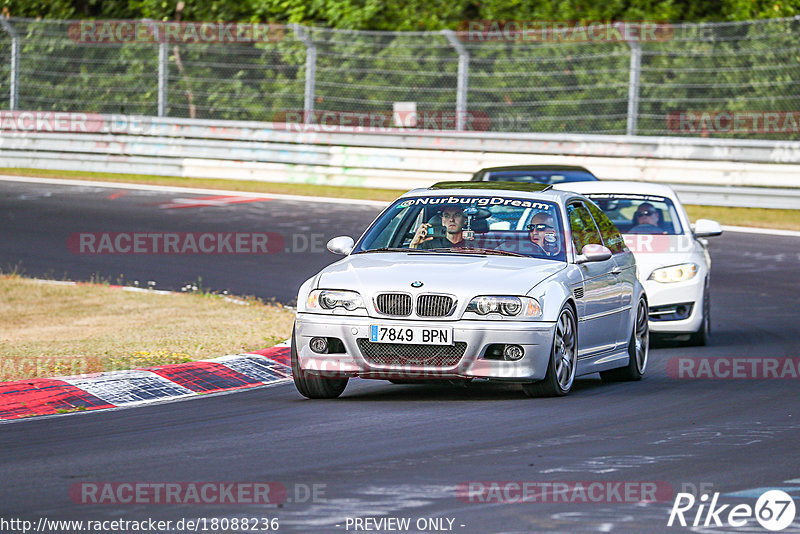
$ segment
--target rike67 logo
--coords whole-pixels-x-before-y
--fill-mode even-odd
[[[703,494],[698,500],[690,493],[678,493],[672,506],[667,526],[720,527],[728,526],[736,528],[746,526],[753,518],[764,528],[771,531],[780,531],[786,529],[794,520],[796,511],[794,502],[791,496],[783,491],[775,489],[764,492],[759,496],[754,507],[747,504],[718,504],[719,493],[714,493],[710,501],[708,494]],[[696,511],[692,514],[694,506],[698,505]]]

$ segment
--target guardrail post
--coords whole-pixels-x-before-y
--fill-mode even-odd
[[[5,17],[0,16],[0,24],[9,35],[11,39],[10,62],[10,77],[9,84],[10,88],[9,101],[9,109],[13,111],[17,109],[18,105],[18,90],[19,70],[20,48],[20,39],[19,35]]]
[[[305,75],[304,104],[304,123],[313,123],[315,91],[316,67],[317,51],[316,46],[311,35],[304,27],[294,24],[292,27],[300,40],[304,43],[306,50]]]
[[[628,41],[631,51],[628,93],[628,100],[627,123],[626,133],[631,136],[636,135],[638,122],[638,113],[641,65],[641,43],[637,42]]]
[[[167,114],[168,92],[168,42],[159,42],[158,59],[158,102],[157,117],[165,117]]]
[[[457,78],[456,109],[456,131],[463,131],[465,124],[467,108],[468,75],[469,73],[469,53],[452,30],[442,30],[442,32],[459,56]]]

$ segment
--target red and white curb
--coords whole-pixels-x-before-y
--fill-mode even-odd
[[[122,371],[117,371],[68,377],[31,379],[0,383],[0,420],[9,420],[44,415],[52,415],[80,411],[127,407],[169,400],[195,397],[200,395],[281,384],[291,380],[290,349],[288,341],[276,346],[251,353],[225,356],[208,360]]]

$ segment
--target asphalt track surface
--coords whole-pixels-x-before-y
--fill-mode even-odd
[[[157,289],[178,290],[185,285],[200,282],[207,288],[276,299],[286,304],[295,299],[299,285],[337,257],[326,250],[325,245],[330,238],[346,233],[357,238],[380,211],[374,206],[312,203],[300,201],[271,200],[226,204],[224,199],[206,200],[210,195],[202,195],[78,186],[0,182],[0,268],[7,270],[15,267],[26,275],[85,281],[93,278],[130,285],[136,280],[143,286],[154,280]],[[243,234],[266,233],[283,245],[276,253],[267,245],[268,253],[232,253],[216,254],[179,254],[89,253],[68,245],[70,236],[98,232],[121,233],[239,233]],[[213,205],[193,207],[203,202]]]
[[[800,506],[800,392],[798,379],[705,380],[675,379],[666,370],[668,360],[678,357],[797,357],[800,309],[797,293],[800,263],[798,238],[729,233],[713,240],[712,343],[691,349],[666,342],[651,350],[648,373],[642,382],[608,385],[593,377],[578,380],[571,396],[557,399],[527,399],[514,387],[481,384],[465,388],[353,380],[340,400],[306,401],[289,385],[207,397],[190,401],[0,424],[0,518],[83,520],[278,517],[281,532],[346,532],[346,518],[409,517],[413,533],[416,519],[453,518],[453,533],[563,532],[766,532],[754,521],[739,529],[666,527],[673,498],[649,504],[560,502],[500,503],[469,502],[456,497],[456,486],[469,481],[651,481],[669,484],[674,492],[694,486],[721,493],[720,502],[753,504],[763,488],[784,487]],[[169,210],[158,207],[175,195],[130,192],[111,200],[114,190],[0,183],[0,262],[21,264],[27,274],[54,274],[80,279],[94,274],[157,281],[160,288],[171,288],[200,275],[209,287],[287,299],[305,278],[336,257],[320,252],[288,253],[256,257],[74,256],[63,245],[70,232],[164,230],[296,231],[355,235],[376,215],[376,208],[272,201],[231,206]],[[208,505],[186,504],[77,504],[69,496],[75,483],[100,482],[279,482],[288,489],[289,500],[279,508],[245,504]],[[325,498],[299,503],[293,492],[321,483]],[[799,519],[785,532],[800,531]]]

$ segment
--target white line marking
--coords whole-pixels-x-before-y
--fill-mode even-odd
[[[143,288],[132,286],[123,286],[112,284],[107,286],[101,283],[83,282],[59,280],[37,279],[29,279],[40,284],[74,286],[84,285],[97,287],[101,286],[132,292],[138,292],[154,294],[165,295],[181,294],[182,293],[172,291]],[[231,303],[235,301],[230,298]],[[241,303],[247,304],[246,302],[242,301]]]
[[[257,197],[262,198],[266,196],[273,199],[305,202],[356,205],[380,207],[385,207],[390,203],[382,201],[325,197],[314,197],[294,195],[246,192],[229,190],[182,187],[95,181],[46,178],[18,176],[0,175],[0,181],[61,185],[78,186],[89,186],[118,189],[153,191],[196,194],[237,195],[241,197],[253,198]],[[724,231],[771,235],[790,237],[800,237],[800,231],[734,226],[722,225]]]
[[[800,237],[800,231],[796,231],[777,229],[759,228],[735,226],[730,226],[724,225],[722,227],[723,231],[768,235],[788,237]]]
[[[60,414],[39,415],[34,417],[11,419],[0,419],[0,425],[9,423],[86,413],[117,410],[151,404],[161,404],[219,395],[238,393],[248,389],[255,389],[277,385],[287,384],[292,382],[290,367],[262,355],[250,353],[234,354],[199,361],[220,363],[233,370],[260,381],[263,385],[255,385],[250,388],[237,388],[210,393],[198,394],[166,378],[151,372],[138,369],[100,373],[96,375],[85,375],[54,377],[55,380],[62,380],[115,406],[111,408],[71,412]],[[158,392],[166,395],[153,398],[135,398],[149,395],[142,387],[149,381],[151,386],[153,379],[159,385]],[[291,340],[286,340],[275,347],[288,346]],[[75,284],[68,281],[54,281],[66,284]]]
[[[295,195],[264,193],[255,193],[239,191],[169,186],[78,180],[32,177],[0,175],[0,181],[76,186],[87,186],[107,188],[195,194],[220,195],[233,195],[250,198],[269,198],[277,200],[283,200],[318,203],[357,205],[380,207],[385,207],[390,203],[382,201],[326,197],[315,197]]]
[[[89,414],[94,414],[124,410],[152,404],[163,404],[210,398],[214,397],[241,393],[247,391],[269,388],[275,386],[291,384],[293,379],[288,378],[268,384],[254,386],[250,388],[240,389],[226,390],[208,393],[187,395],[178,397],[172,397],[156,399],[149,401],[145,401],[108,408],[89,410],[71,411],[66,413],[41,415],[11,419],[0,419],[0,425],[21,423],[59,417],[82,416],[92,416]]]

